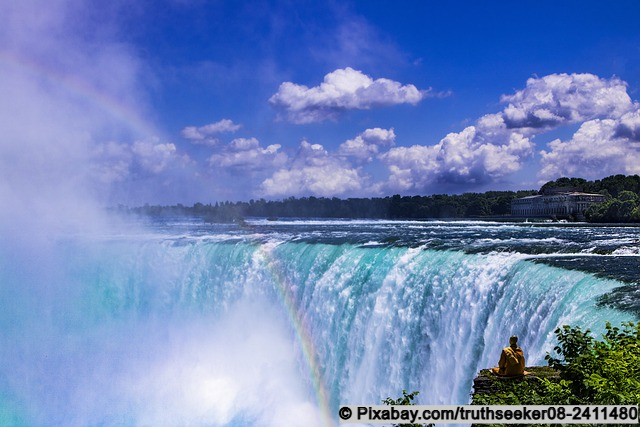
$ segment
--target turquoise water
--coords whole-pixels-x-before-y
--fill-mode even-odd
[[[145,223],[126,232],[107,231],[98,235],[56,236],[46,248],[23,245],[15,251],[6,241],[0,251],[0,295],[3,309],[0,316],[0,424],[33,426],[140,425],[247,426],[334,425],[339,404],[378,404],[383,397],[400,395],[403,389],[421,391],[419,404],[467,404],[472,380],[479,369],[494,365],[510,334],[518,334],[529,364],[543,363],[544,355],[554,347],[553,330],[562,323],[601,329],[605,321],[635,320],[637,314],[599,303],[601,297],[625,286],[630,297],[638,282],[639,228],[549,224],[535,225],[473,222],[281,221],[251,220],[241,226],[208,224],[180,219]]]

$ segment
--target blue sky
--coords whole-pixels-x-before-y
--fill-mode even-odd
[[[105,204],[185,203],[309,196],[361,197],[538,188],[542,182],[565,175],[595,179],[618,173],[640,173],[640,3],[636,1],[497,2],[435,1],[316,2],[310,1],[222,1],[184,0],[113,2],[70,0],[27,0],[0,4],[0,154],[0,197],[8,199],[83,197]]]

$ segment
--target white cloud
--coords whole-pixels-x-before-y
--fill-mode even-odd
[[[530,128],[532,132],[537,129],[552,128],[565,123],[576,123],[595,118],[611,118],[620,116],[632,108],[632,102],[626,91],[626,83],[615,77],[608,79],[604,79],[592,74],[553,74],[540,78],[531,78],[527,80],[526,88],[511,95],[502,96],[502,102],[509,103],[502,113],[505,122],[508,128]]]
[[[222,119],[220,121],[199,127],[193,126],[188,126],[183,129],[181,133],[184,138],[189,140],[196,144],[215,145],[220,141],[214,136],[223,133],[232,133],[241,128],[241,125],[233,123],[233,121],[229,119]]]
[[[438,150],[436,146],[429,146],[415,145],[410,147],[400,147],[394,148],[380,156],[382,161],[387,164],[390,174],[387,186],[391,191],[404,191],[421,189],[432,183],[434,175],[439,169],[439,165],[437,159]]]
[[[144,171],[150,172],[156,174],[163,172],[176,157],[176,146],[172,143],[157,143],[146,141],[137,141],[132,145],[131,149],[137,161]]]
[[[362,162],[370,162],[378,153],[381,147],[395,145],[395,134],[393,129],[371,128],[373,129],[367,129],[355,138],[348,140],[341,144],[338,150],[338,155],[346,157],[351,157]]]
[[[218,168],[231,168],[240,169],[247,172],[269,169],[280,167],[285,164],[288,158],[286,154],[280,151],[282,145],[278,144],[269,145],[265,148],[261,148],[259,141],[255,138],[237,138],[232,141],[222,152],[214,154],[208,158],[210,166]]]
[[[260,143],[256,138],[252,137],[253,138],[237,138],[231,141],[229,145],[230,149],[237,151],[249,150],[254,149],[259,147]]]
[[[387,184],[388,189],[396,191],[423,190],[441,183],[467,185],[482,184],[500,180],[522,168],[523,162],[533,154],[534,146],[531,138],[564,124],[585,122],[569,142],[555,141],[549,144],[550,151],[541,151],[541,178],[554,179],[561,175],[601,177],[609,173],[637,173],[637,144],[640,134],[640,118],[637,105],[633,104],[626,90],[627,84],[617,78],[603,79],[591,74],[554,74],[539,78],[528,79],[526,88],[501,99],[508,105],[499,113],[485,115],[461,132],[449,134],[435,145],[393,148],[379,157],[388,167],[390,174]]]
[[[270,103],[285,112],[285,118],[294,123],[306,123],[319,122],[329,119],[335,119],[344,111],[354,109],[369,109],[373,107],[387,106],[406,103],[415,105],[428,95],[428,91],[420,91],[412,84],[404,85],[395,81],[383,78],[374,80],[370,77],[357,70],[348,67],[344,69],[338,69],[326,75],[323,82],[318,86],[312,88],[290,82],[285,82],[280,85],[278,92],[269,99]]]
[[[640,142],[637,138],[638,120],[639,111],[622,115],[621,119],[597,119],[588,121],[582,124],[578,130],[569,141],[554,140],[548,144],[549,150],[541,150],[541,169],[538,176],[544,181],[555,179],[562,176],[576,176],[588,179],[597,179],[607,175],[620,174],[640,174]],[[621,128],[626,130],[621,133]]]
[[[136,141],[132,144],[118,143],[113,141],[102,144],[97,144],[92,153],[90,164],[90,177],[101,184],[110,184],[122,182],[134,176],[138,179],[142,176],[158,176],[169,171],[182,168],[193,162],[188,155],[179,153],[174,143],[161,143],[156,139]]]
[[[636,110],[628,113],[622,116],[618,122],[616,127],[615,136],[617,137],[621,137],[630,139],[631,141],[640,142],[640,106],[636,104]]]
[[[387,187],[393,191],[422,190],[441,183],[472,185],[482,184],[502,178],[520,169],[524,159],[532,153],[533,143],[522,134],[507,129],[499,116],[489,115],[478,120],[477,125],[465,128],[462,132],[449,134],[436,145],[393,148],[379,157],[389,168],[390,175]]]
[[[306,141],[302,141],[297,156],[289,166],[275,171],[271,177],[264,180],[261,186],[263,194],[267,196],[302,195],[337,196],[359,191],[363,189],[366,178],[361,175],[361,171],[338,158],[329,154],[321,144],[311,144]]]
[[[133,161],[133,154],[130,145],[118,143],[111,141],[104,144],[100,144],[94,149],[90,175],[99,183],[108,185],[116,182],[120,182],[126,179],[130,172],[130,168]]]

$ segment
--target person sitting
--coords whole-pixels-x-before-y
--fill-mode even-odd
[[[517,346],[518,336],[512,336],[509,341],[510,346],[503,349],[499,360],[498,367],[491,368],[491,372],[499,376],[509,377],[526,375],[529,373],[524,370],[525,366],[525,359],[523,351],[520,347]]]

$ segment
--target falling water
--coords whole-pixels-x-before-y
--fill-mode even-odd
[[[177,229],[164,225],[145,234],[59,237],[44,253],[27,247],[18,253],[0,253],[0,293],[3,309],[0,315],[0,421],[1,425],[84,425],[305,426],[334,425],[339,404],[378,404],[386,396],[396,396],[404,389],[421,391],[421,404],[467,404],[473,377],[478,370],[495,364],[501,348],[511,334],[517,334],[531,364],[540,363],[554,344],[553,330],[560,324],[578,324],[599,329],[606,319],[617,323],[631,315],[596,304],[598,297],[621,285],[619,281],[539,262],[540,253],[495,249],[506,241],[521,243],[532,236],[513,238],[514,229],[505,226],[491,237],[501,241],[482,250],[487,240],[473,234],[475,225],[433,225],[427,229],[415,224],[373,224],[382,228],[376,242],[369,223],[350,225],[347,231],[341,224],[320,222],[299,230],[293,225],[270,229],[268,224],[250,229],[192,227]],[[557,256],[556,242],[539,235],[538,246],[555,248],[543,256]]]

